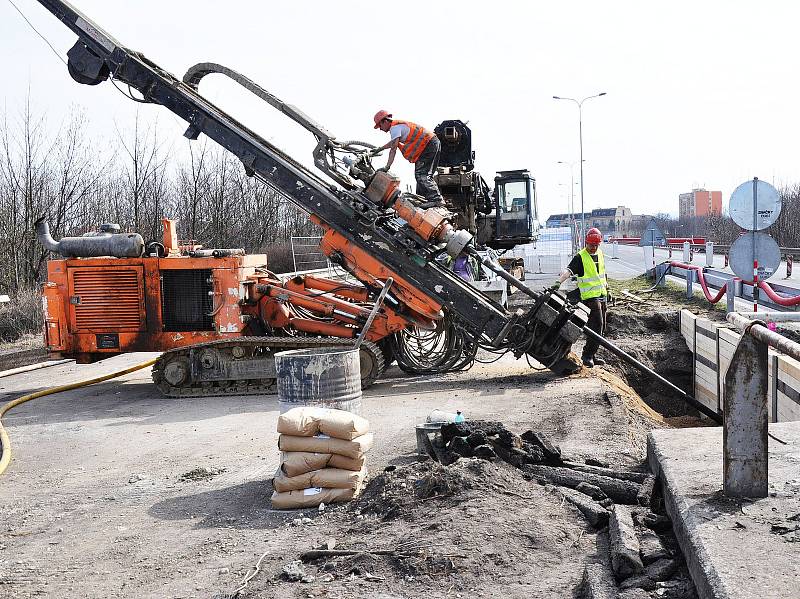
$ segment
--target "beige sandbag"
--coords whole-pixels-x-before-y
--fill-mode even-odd
[[[367,433],[351,440],[336,439],[323,435],[308,437],[294,436],[282,434],[279,437],[278,446],[281,451],[327,453],[335,454],[355,459],[361,458],[373,445],[373,433]]]
[[[271,496],[272,507],[275,509],[290,509],[316,507],[321,503],[327,504],[347,501],[356,496],[359,490],[355,489],[325,488],[308,488],[310,489],[288,491],[280,493],[276,491]]]
[[[323,468],[292,477],[288,477],[279,469],[273,480],[273,487],[276,492],[284,492],[317,487],[326,488],[336,488],[351,489],[358,488],[366,475],[366,467],[358,471],[353,471],[334,468]]]
[[[321,433],[333,438],[350,440],[363,435],[369,431],[369,424],[367,420],[355,414],[343,410],[306,406],[290,409],[278,417],[277,432],[294,436],[310,437]]]
[[[354,471],[359,471],[364,466],[365,460],[364,456],[354,459],[338,455],[326,453],[298,452],[283,452],[282,457],[281,469],[287,477],[294,477],[312,471],[328,467]]]

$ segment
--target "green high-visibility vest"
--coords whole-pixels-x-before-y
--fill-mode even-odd
[[[602,251],[598,248],[597,253],[597,265],[585,247],[578,253],[581,257],[583,266],[584,273],[582,277],[577,277],[578,288],[580,292],[581,300],[585,300],[607,296],[607,285],[605,273],[604,258]]]

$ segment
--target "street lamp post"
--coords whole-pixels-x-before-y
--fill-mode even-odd
[[[553,99],[560,100],[568,100],[573,102],[578,106],[579,112],[579,136],[580,158],[580,176],[581,198],[581,237],[585,238],[586,231],[585,222],[584,197],[583,157],[582,140],[582,104],[589,99],[600,97],[606,95],[606,92],[602,92],[598,94],[586,97],[579,101],[573,98],[553,96]]]

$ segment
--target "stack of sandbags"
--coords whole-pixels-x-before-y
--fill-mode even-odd
[[[282,452],[282,463],[273,480],[274,492],[271,499],[273,508],[284,509],[315,507],[320,504],[348,501],[357,495],[366,475],[365,454],[372,447],[373,437],[366,419],[346,411],[333,409],[313,407],[298,407],[290,410],[279,416],[277,428],[279,434],[279,448]]]

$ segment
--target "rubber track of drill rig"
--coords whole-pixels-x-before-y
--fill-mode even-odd
[[[237,337],[177,348],[164,352],[157,360],[152,370],[152,379],[164,395],[172,397],[197,397],[235,395],[256,395],[276,393],[274,354],[280,351],[329,347],[352,347],[356,340],[330,337]],[[211,350],[214,356],[226,361],[223,367],[227,372],[239,361],[258,360],[257,372],[272,376],[231,380],[209,380],[192,382],[190,376],[180,385],[173,385],[165,378],[165,368],[180,361],[186,369],[201,368],[197,354],[201,354],[205,349]],[[368,388],[379,378],[385,367],[385,358],[377,344],[364,340],[360,347],[362,389]]]

